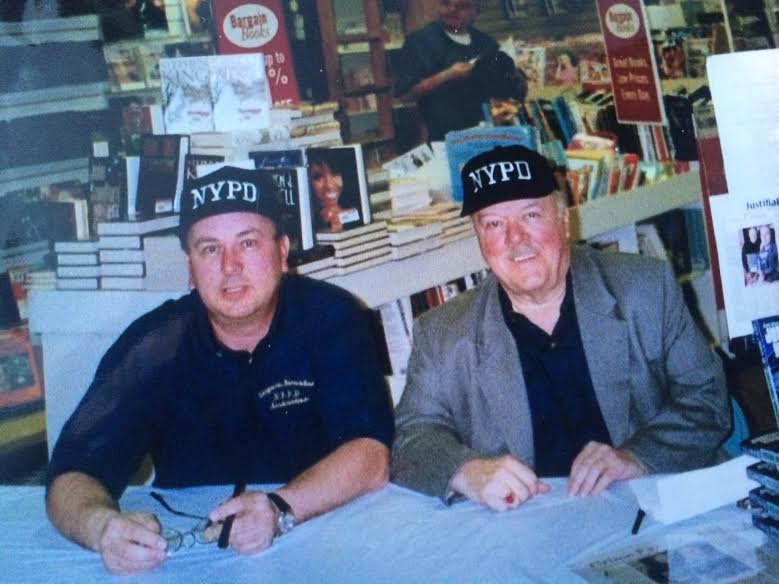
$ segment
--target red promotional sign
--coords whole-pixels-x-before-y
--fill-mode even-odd
[[[617,118],[622,123],[664,124],[666,119],[657,69],[647,25],[647,20],[643,2],[639,0],[596,0],[602,30],[606,47],[607,59],[614,95]]]
[[[223,54],[250,53],[263,53],[265,60],[266,72],[272,98],[274,104],[297,103],[300,99],[283,11],[280,0],[211,0],[213,10],[217,41],[218,53]]]

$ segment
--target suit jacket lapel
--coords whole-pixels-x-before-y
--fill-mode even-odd
[[[576,311],[585,354],[596,397],[614,446],[618,446],[627,440],[629,429],[630,385],[628,327],[623,318],[618,313],[615,299],[607,288],[595,263],[581,250],[573,248],[572,273]]]
[[[497,425],[507,444],[511,453],[520,460],[532,466],[534,461],[532,422],[525,386],[515,342],[504,320],[498,297],[497,282],[492,275],[484,284],[478,301],[483,303],[483,308],[474,313],[484,315],[483,321],[475,324],[477,332],[476,346],[478,369],[476,380],[478,388],[473,388],[482,392],[492,413],[492,418],[483,422]]]

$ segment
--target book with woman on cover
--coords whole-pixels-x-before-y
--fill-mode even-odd
[[[362,149],[360,145],[346,145],[341,147],[323,148],[310,148],[306,149],[310,188],[312,196],[314,228],[315,232],[324,232],[335,233],[356,228],[371,222],[371,216]]]

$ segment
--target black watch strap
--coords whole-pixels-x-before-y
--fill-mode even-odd
[[[268,499],[275,505],[279,512],[285,514],[292,513],[292,508],[281,496],[274,492],[268,493],[267,494]]]

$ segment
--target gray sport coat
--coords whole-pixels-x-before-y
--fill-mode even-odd
[[[669,263],[636,255],[597,252],[588,247],[573,247],[571,268],[575,305],[585,353],[597,399],[614,446],[630,450],[652,472],[677,472],[707,465],[730,429],[730,407],[720,360],[710,348],[689,313]],[[455,470],[470,459],[508,454],[533,468],[534,452],[531,415],[516,345],[501,313],[497,281],[492,274],[478,287],[421,316],[415,324],[413,346],[404,393],[396,412],[397,433],[392,454],[392,480],[403,486],[444,498]]]

